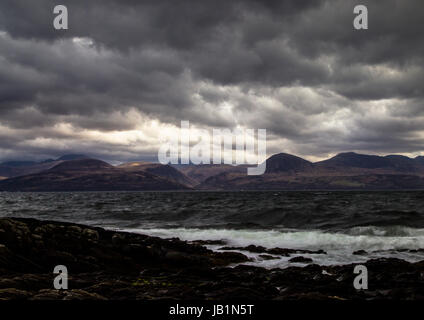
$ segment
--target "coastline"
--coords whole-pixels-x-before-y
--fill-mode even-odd
[[[424,300],[424,261],[412,263],[392,258],[371,259],[365,263],[369,271],[369,290],[358,291],[353,287],[354,265],[320,266],[312,263],[302,267],[295,266],[282,269],[268,269],[240,264],[248,261],[248,257],[238,252],[215,252],[207,249],[202,242],[190,243],[175,238],[166,239],[131,233],[113,231],[71,223],[48,221],[24,218],[0,218],[0,300],[155,300],[159,299],[192,300],[223,300],[227,299],[266,300]],[[53,288],[53,270],[56,265],[66,265],[69,275],[69,290],[57,290]],[[286,255],[288,249],[280,248]]]

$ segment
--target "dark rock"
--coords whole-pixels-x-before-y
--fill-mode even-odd
[[[3,300],[24,300],[28,299],[31,295],[31,293],[21,290],[14,288],[8,288],[4,289],[0,289],[0,301]]]
[[[266,252],[270,254],[278,255],[287,257],[291,255],[289,254],[295,253],[295,251],[291,249],[281,248],[273,248],[266,251]]]
[[[297,257],[292,258],[288,261],[290,262],[297,263],[310,263],[314,261],[310,258],[305,257],[301,256],[297,256]]]
[[[263,255],[259,255],[259,257],[265,260],[269,260],[280,259],[277,257],[265,254],[261,254]]]
[[[61,300],[63,299],[65,294],[63,290],[49,289],[43,289],[30,298],[30,300]]]
[[[223,265],[231,263],[238,263],[250,261],[250,259],[246,256],[240,253],[236,252],[223,252],[225,253],[220,253],[219,256],[216,257],[216,260],[219,265]],[[223,262],[218,262],[218,261],[222,261]]]
[[[226,243],[226,241],[222,240],[198,240],[194,241],[191,241],[192,244],[203,245],[225,245]]]
[[[241,253],[229,251],[243,249],[260,254],[261,259],[271,259],[272,252],[279,256],[302,253],[323,254],[320,250],[314,251],[278,248],[269,249],[259,246],[250,246],[243,248],[231,248],[225,252],[214,252],[197,243],[189,243],[176,239],[163,239],[142,235],[111,231],[74,224],[30,219],[10,219],[0,218],[0,299],[44,300],[167,299],[199,300],[204,299],[301,300],[404,299],[424,299],[424,261],[411,263],[398,259],[374,259],[366,262],[372,287],[367,291],[357,291],[352,286],[354,264],[322,267],[316,264],[268,270],[239,263],[250,261],[248,257]],[[54,290],[53,285],[53,267],[59,264],[66,264],[69,272],[69,290]],[[289,262],[311,263],[313,259],[297,256]]]
[[[421,249],[412,249],[407,252],[414,253],[424,253],[424,248],[419,248]]]
[[[90,293],[86,291],[78,289],[74,289],[74,290],[65,291],[65,295],[63,299],[64,300],[106,300],[105,298],[95,293]]]
[[[356,251],[355,251],[351,254],[356,255],[365,255],[368,253],[364,250],[358,250]]]
[[[218,250],[229,250],[246,251],[254,253],[258,253],[269,254],[278,255],[287,257],[293,254],[326,254],[326,252],[322,250],[321,249],[316,251],[306,250],[297,249],[279,248],[274,248],[268,249],[264,247],[260,246],[250,245],[246,247],[223,247]]]

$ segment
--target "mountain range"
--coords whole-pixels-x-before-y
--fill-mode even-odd
[[[8,161],[0,164],[0,191],[121,191],[162,190],[354,190],[387,190],[424,189],[424,156],[413,158],[400,155],[377,156],[348,152],[339,154],[329,159],[317,162],[311,162],[296,156],[284,153],[275,154],[266,160],[266,173],[259,176],[247,176],[247,166],[217,165],[165,165],[147,162],[131,162],[113,166],[101,160],[89,158],[83,155],[66,155],[56,159],[50,159],[39,162],[33,161]]]
[[[178,182],[172,177],[172,173],[165,172],[167,167],[171,170],[175,170],[176,177],[180,173],[171,167],[167,166],[163,166],[164,174],[152,174],[145,168],[133,168],[130,170],[124,167],[117,167],[100,160],[80,157],[74,160],[59,160],[57,164],[50,168],[36,173],[11,177],[0,181],[0,190],[7,191],[116,191],[131,191],[154,190],[186,190],[191,188],[189,186]]]

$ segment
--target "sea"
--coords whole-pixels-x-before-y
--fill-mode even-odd
[[[312,259],[314,263],[322,265],[337,265],[364,262],[372,258],[393,257],[413,262],[424,260],[424,239],[424,191],[324,192],[309,191],[223,192],[200,192],[122,192],[0,193],[0,217],[21,217],[70,222],[165,238],[178,238],[189,241],[202,240],[224,240],[225,246],[244,247],[249,245],[308,250],[323,250],[328,254],[298,254]],[[258,254],[240,251],[253,259],[247,264],[269,268],[283,268],[300,265],[289,261],[290,257],[275,256],[273,260],[266,260]],[[223,245],[215,244],[206,246],[213,250],[220,251]],[[360,255],[353,253],[360,250],[367,252]]]

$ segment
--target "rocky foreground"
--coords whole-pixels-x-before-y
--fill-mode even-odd
[[[268,270],[257,267],[238,265],[249,260],[243,254],[230,251],[216,253],[205,248],[201,242],[192,244],[176,239],[163,239],[141,235],[111,231],[69,223],[40,221],[32,219],[4,219],[0,220],[0,300],[18,299],[31,300],[72,299],[87,300],[128,299],[132,300],[171,299],[219,300],[227,299],[262,300],[349,300],[402,299],[411,300],[424,299],[424,262],[410,263],[397,259],[368,260],[369,290],[356,291],[353,286],[354,274],[352,265],[324,267],[312,264],[301,267]],[[53,270],[56,265],[66,265],[69,273],[69,290],[57,290],[53,288]],[[286,255],[292,252],[281,247],[280,253]]]

